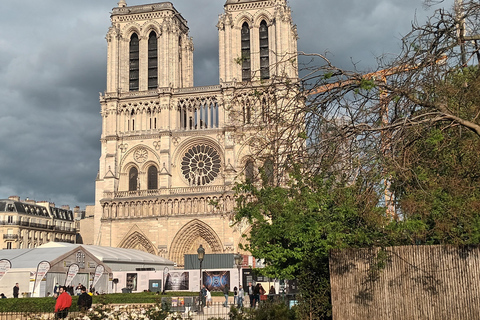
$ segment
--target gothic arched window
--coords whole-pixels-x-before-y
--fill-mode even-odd
[[[270,159],[266,159],[263,166],[263,179],[265,184],[272,185],[274,184],[274,164],[273,160],[269,158]]]
[[[137,190],[138,182],[138,171],[136,167],[132,167],[129,171],[129,191],[135,191]]]
[[[264,19],[260,24],[259,32],[260,50],[260,75],[261,79],[268,79],[270,78],[269,69],[269,45],[268,28],[267,24]]]
[[[253,160],[250,159],[246,161],[245,168],[245,174],[246,182],[253,182],[254,178],[254,164]]]
[[[148,90],[156,89],[158,85],[158,62],[157,41],[157,37],[156,33],[152,31],[149,36],[148,43]]]
[[[250,48],[250,28],[247,22],[244,22],[242,26],[241,33],[241,50],[242,72],[242,81],[247,81],[251,80],[251,71]]]
[[[129,51],[129,91],[139,91],[139,40],[138,36],[135,32],[130,38]]]
[[[153,165],[148,168],[148,190],[151,190],[158,189],[158,170],[155,165],[154,167]]]

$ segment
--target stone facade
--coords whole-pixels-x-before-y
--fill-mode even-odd
[[[140,249],[175,261],[179,267],[183,266],[183,255],[194,253],[201,243],[208,253],[230,253],[239,251],[242,235],[248,231],[248,225],[231,225],[231,216],[236,202],[232,188],[236,179],[242,179],[262,163],[262,159],[253,159],[248,140],[263,126],[267,125],[266,106],[275,94],[265,89],[279,78],[297,80],[296,51],[296,30],[292,22],[286,0],[253,1],[241,0],[228,0],[218,21],[219,40],[220,85],[193,88],[193,43],[189,35],[186,21],[169,2],[128,7],[124,0],[112,11],[111,24],[106,38],[108,43],[107,90],[100,97],[102,126],[100,166],[96,182],[96,197],[94,219],[94,242],[99,245]],[[254,92],[261,92],[260,97],[252,98]]]

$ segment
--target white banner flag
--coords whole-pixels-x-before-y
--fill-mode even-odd
[[[95,285],[98,281],[104,272],[105,269],[104,266],[99,264],[99,265],[96,266],[94,279],[92,285],[92,287],[95,287]]]
[[[33,292],[35,292],[36,288],[37,288],[41,281],[45,276],[48,271],[49,271],[50,267],[51,267],[49,262],[47,261],[42,261],[38,264],[37,269],[34,285]]]
[[[79,266],[76,264],[71,264],[69,267],[67,274],[66,280],[65,282],[65,286],[69,286],[72,282],[73,279],[77,274],[79,270]]]
[[[7,259],[4,259],[0,260],[0,281],[6,273],[10,270],[11,266],[11,262]]]

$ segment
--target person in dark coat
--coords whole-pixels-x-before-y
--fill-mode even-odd
[[[254,288],[251,282],[250,282],[247,288],[247,292],[249,296],[250,306],[250,308],[253,308],[254,306]]]
[[[83,286],[81,288],[81,293],[77,301],[77,305],[78,305],[80,311],[85,311],[90,309],[92,305],[92,296],[91,296],[86,292],[86,288],[87,287]]]
[[[229,289],[228,285],[225,285],[223,289],[224,297],[225,295],[225,300],[224,307],[228,307],[228,303]]]
[[[260,300],[260,292],[261,284],[259,283],[258,282],[254,288],[254,298],[253,307],[256,307]]]
[[[19,285],[17,282],[13,288],[13,296],[14,298],[18,298],[19,294]]]

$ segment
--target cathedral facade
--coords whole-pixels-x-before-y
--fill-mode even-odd
[[[94,224],[95,244],[108,246],[140,249],[172,260],[182,267],[184,254],[195,253],[201,243],[208,253],[231,253],[240,251],[239,244],[245,241],[243,234],[248,233],[248,225],[232,225],[231,218],[235,205],[234,183],[253,176],[265,160],[254,157],[249,143],[254,133],[269,125],[268,108],[276,93],[265,89],[280,78],[297,79],[297,35],[286,0],[227,0],[217,25],[219,34],[219,86],[193,87],[193,44],[186,21],[170,2],[130,6],[123,0],[112,11],[111,24],[106,37],[108,46],[106,91],[100,95],[102,123],[101,154],[96,182]]]

